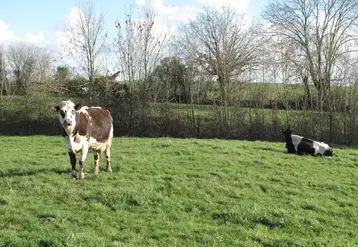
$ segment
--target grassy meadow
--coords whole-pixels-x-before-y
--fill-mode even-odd
[[[284,153],[284,143],[252,142],[246,141],[207,139],[141,138],[114,138],[112,151],[112,174],[105,172],[104,157],[100,160],[102,171],[98,174],[93,174],[93,154],[88,155],[85,180],[72,180],[69,159],[61,137],[36,136],[20,137],[1,136],[0,144],[0,246],[198,246],[358,246],[358,149],[334,146],[334,157],[318,157],[289,155]]]

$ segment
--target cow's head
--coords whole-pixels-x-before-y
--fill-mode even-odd
[[[287,138],[291,137],[292,133],[292,131],[289,126],[285,131],[282,131],[282,134],[285,135],[286,139]]]
[[[292,135],[292,131],[289,126],[285,131],[282,131],[282,133],[285,137],[286,145],[286,150],[287,148],[286,152],[289,153],[296,153],[296,150],[294,145],[293,144]]]
[[[318,143],[318,147],[317,154],[324,156],[333,156],[333,151],[329,146],[329,145],[323,142],[319,142],[321,143]]]
[[[323,154],[323,156],[333,156],[333,150],[330,148],[326,150]]]
[[[71,134],[75,125],[76,125],[76,111],[81,109],[82,105],[80,104],[75,105],[72,101],[68,100],[69,101],[63,101],[58,104],[52,104],[51,107],[52,110],[59,113],[59,119],[61,124],[65,130],[67,134]]]

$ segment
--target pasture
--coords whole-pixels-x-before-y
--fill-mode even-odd
[[[89,154],[86,165],[86,178],[82,180],[72,180],[68,155],[61,136],[41,136],[13,137],[1,136],[0,141],[0,246],[358,246],[358,149],[333,146],[334,157],[299,156],[284,154],[284,141],[278,143],[207,139],[143,138],[114,137],[112,151],[112,174],[105,172],[104,157],[100,158],[101,173],[93,174],[93,155]]]

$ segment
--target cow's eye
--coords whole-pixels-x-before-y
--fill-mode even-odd
[[[72,110],[72,114],[75,114],[75,110]]]
[[[65,116],[65,112],[62,110],[60,110],[60,114],[63,118]]]

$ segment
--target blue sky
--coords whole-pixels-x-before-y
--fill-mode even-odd
[[[1,2],[0,15],[0,43],[8,43],[14,41],[20,41],[29,42],[38,45],[43,45],[55,47],[58,42],[56,34],[63,31],[64,24],[70,13],[73,8],[79,6],[80,0],[63,0],[59,1],[49,0],[10,0]],[[214,7],[218,7],[223,4],[230,5],[247,14],[251,18],[259,18],[259,11],[267,4],[268,0],[194,0],[117,0],[103,0],[101,1],[95,1],[96,10],[103,12],[105,16],[105,22],[108,30],[114,29],[114,22],[119,18],[123,18],[125,12],[131,6],[135,6],[148,5],[154,8],[158,16],[162,17],[161,19],[173,20],[174,25],[191,17],[195,17],[197,10],[201,8],[204,4],[208,4]]]

